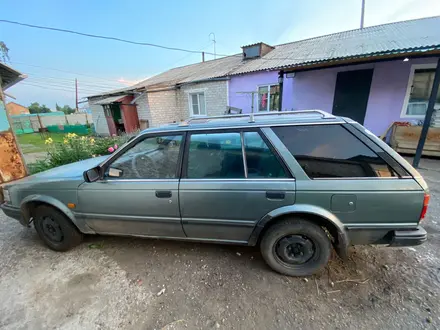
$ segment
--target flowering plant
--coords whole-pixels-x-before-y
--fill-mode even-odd
[[[50,137],[45,140],[45,143],[47,151],[47,157],[45,160],[41,160],[29,165],[31,172],[34,173],[46,170],[55,167],[90,158],[109,154],[118,149],[118,144],[123,144],[128,140],[128,136],[117,136],[100,138],[96,138],[88,136],[79,136],[74,133],[68,133],[63,138],[63,143],[57,143]]]

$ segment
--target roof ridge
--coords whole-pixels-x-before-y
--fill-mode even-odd
[[[394,22],[380,24],[361,28],[346,30],[318,36],[307,38],[275,45],[274,47],[285,46],[283,45],[288,45],[304,41],[312,40],[325,37],[331,36],[348,32],[358,31],[362,30],[366,30],[370,29],[387,25],[399,24],[408,22],[412,21],[416,21],[435,18],[440,18],[440,15],[435,15],[433,16],[425,17],[406,20]]]

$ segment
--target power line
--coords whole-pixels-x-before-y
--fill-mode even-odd
[[[34,28],[46,30],[61,32],[83,36],[94,38],[109,40],[138,45],[154,47],[169,50],[186,52],[191,53],[201,53],[200,51],[194,50],[184,49],[182,48],[165,46],[151,43],[134,41],[115,37],[106,36],[87,33],[80,32],[67,29],[56,28],[52,27],[35,25],[31,24],[1,19],[0,22]],[[214,53],[210,53],[206,52],[208,54],[215,55]]]
[[[0,23],[5,23],[18,25],[32,28],[55,31],[60,32],[72,34],[94,38],[110,40],[137,45],[155,47],[169,50],[180,51],[190,53],[198,54],[202,54],[202,51],[193,50],[175,47],[165,46],[151,43],[134,41],[115,37],[105,36],[86,33],[65,29],[43,26],[36,25],[1,19],[0,18]],[[297,58],[295,57],[281,57],[261,58],[259,59],[265,61],[278,60],[306,61],[317,61],[322,60],[329,55],[324,55],[320,57]],[[207,54],[216,56],[229,57],[235,56],[236,57],[242,57],[242,54],[227,55],[223,54],[217,54],[209,52],[204,52]],[[370,44],[361,44],[360,47],[364,47]],[[336,59],[341,57],[331,57],[331,59]]]
[[[62,84],[54,82],[41,81],[37,80],[26,80],[27,83],[31,83],[37,85],[41,85],[51,87],[57,87],[72,90],[74,90],[74,84]],[[105,89],[101,89],[89,87],[85,87],[83,88],[81,87],[82,90],[89,92],[101,92],[106,91]]]
[[[75,92],[72,90],[64,89],[56,87],[51,87],[43,86],[27,82],[21,82],[20,85],[22,85],[36,87],[44,89],[53,90],[57,90],[67,92]]]
[[[190,54],[188,54],[184,56],[176,61],[171,65],[169,66],[173,67],[178,63],[191,56],[196,55],[192,53]],[[211,41],[207,44],[202,48],[201,48],[200,52],[203,53],[204,49],[205,49],[209,46],[210,46],[212,42]]]
[[[49,90],[54,90],[67,92],[72,93],[76,92],[75,91],[75,89],[68,89],[68,87],[58,86],[49,86],[51,85],[43,86],[39,85],[35,83],[29,82],[21,82],[20,85],[22,85],[36,87]],[[92,91],[83,89],[84,93],[82,94],[95,93],[98,91]]]
[[[109,78],[105,78],[88,75],[86,74],[69,71],[59,69],[55,68],[48,67],[35,65],[31,64],[23,63],[24,62],[11,61],[11,63],[16,64],[18,64],[32,67],[46,69],[70,74],[83,76],[87,77],[92,78],[103,80],[108,82],[109,80]]]
[[[38,74],[32,73],[27,72],[28,78],[28,79],[32,78],[33,79],[44,79],[55,80],[65,82],[72,82],[72,84],[75,80],[75,78],[64,78],[47,76],[43,76]],[[121,88],[126,86],[121,86],[122,84],[118,83],[120,84],[119,86],[96,82],[97,83],[89,82],[85,81],[87,82],[82,81],[81,83],[85,85],[96,86],[94,87],[113,88]]]
[[[50,79],[37,77],[31,77],[31,76],[26,79],[26,81],[38,83],[64,86],[69,87],[73,86],[75,84],[75,80],[71,80],[67,81],[61,80],[59,81],[54,79]],[[90,84],[79,81],[80,85],[92,90],[110,90],[120,88],[122,87],[110,86],[106,86]]]

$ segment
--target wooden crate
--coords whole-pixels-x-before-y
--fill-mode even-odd
[[[400,126],[394,125],[391,135],[390,143],[392,148],[398,152],[406,154],[415,154],[418,142],[421,134],[422,126]],[[431,156],[435,156],[440,157],[440,127],[430,127],[428,133],[427,139],[426,139],[422,155]]]

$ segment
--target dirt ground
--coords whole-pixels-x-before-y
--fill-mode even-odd
[[[429,235],[428,242],[421,246],[410,248],[393,248],[366,246],[351,248],[350,260],[344,263],[334,256],[325,270],[316,276],[306,278],[290,278],[273,273],[264,263],[257,248],[111,237],[88,237],[80,247],[65,253],[56,253],[43,246],[34,229],[23,228],[15,221],[0,214],[0,329],[247,329],[440,329],[440,162],[428,161],[421,164],[425,169],[421,171],[431,188],[431,202],[428,215],[423,224]]]

